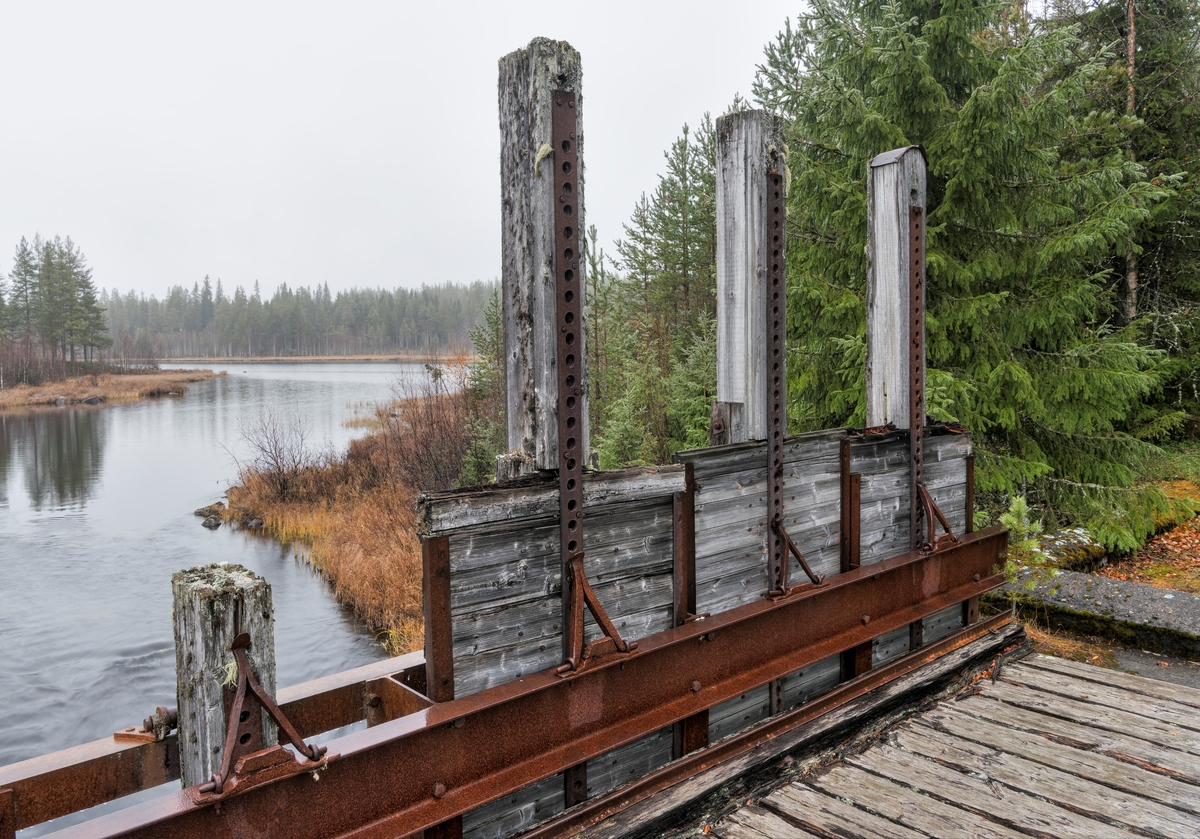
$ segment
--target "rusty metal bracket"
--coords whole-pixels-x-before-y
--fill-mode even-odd
[[[909,209],[909,345],[910,477],[911,547],[924,553],[930,553],[946,545],[959,542],[924,483],[923,472],[923,447],[926,423],[925,378],[925,231],[923,207],[913,204]],[[946,530],[942,538],[936,535],[935,519]],[[957,433],[960,427],[936,424]],[[922,514],[925,520],[925,528],[921,527]]]
[[[946,518],[923,483],[918,483],[917,488],[919,499],[919,505],[924,514],[928,538],[920,547],[921,552],[928,553],[940,549],[950,544],[957,543],[958,539],[953,532]],[[941,537],[936,536],[935,523],[935,517],[937,523],[940,523],[945,532]]]
[[[780,521],[772,521],[772,528],[782,540],[788,551],[795,556],[801,568],[806,574],[813,585],[821,585],[825,579],[825,575],[818,575],[813,571],[800,551],[788,534]],[[779,588],[768,593],[768,596],[775,598],[786,597],[806,587],[805,584],[789,587],[787,562],[783,566],[781,584]]]
[[[574,631],[568,640],[569,646],[566,662],[557,668],[557,673],[562,676],[580,672],[607,655],[618,652],[625,653],[636,649],[637,644],[624,641],[596,596],[583,569],[583,552],[576,552],[569,561],[565,588],[569,587],[572,613],[570,624]],[[584,646],[583,642],[584,630],[583,608],[585,604],[604,633],[602,637]]]
[[[214,774],[211,781],[194,788],[198,804],[216,800],[243,790],[294,774],[320,769],[325,763],[326,747],[307,744],[271,697],[261,686],[251,668],[247,655],[250,639],[248,633],[240,633],[231,646],[237,666],[237,681],[233,697],[227,708],[227,734],[223,749],[221,770]],[[280,745],[264,748],[262,716],[264,710],[279,728],[280,739],[291,745],[310,762],[302,763]]]
[[[129,727],[113,733],[113,739],[119,742],[160,742],[178,725],[178,714],[177,709],[158,706],[152,715],[144,719],[141,727]]]

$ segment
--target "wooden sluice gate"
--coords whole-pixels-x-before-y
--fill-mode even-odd
[[[735,114],[718,121],[718,396],[712,432],[721,445],[678,454],[671,466],[589,471],[585,321],[580,56],[565,43],[539,40],[501,60],[505,350],[508,387],[508,445],[495,486],[426,494],[419,501],[424,569],[425,651],[256,698],[254,672],[243,653],[218,771],[211,780],[65,829],[59,835],[98,837],[492,837],[565,835],[719,764],[795,741],[794,733],[921,677],[1012,639],[1006,614],[980,622],[977,599],[997,584],[1008,535],[1001,527],[973,531],[973,444],[965,428],[926,424],[924,406],[924,153],[905,148],[876,159],[869,170],[872,217],[868,307],[868,427],[787,435],[785,281],[786,152],[780,122],[762,111]],[[139,742],[93,744],[0,769],[0,839],[32,825],[180,777],[178,739],[190,737],[182,714],[179,733],[151,724]],[[365,720],[367,726],[311,747],[306,738]],[[273,724],[296,751],[266,744]]]

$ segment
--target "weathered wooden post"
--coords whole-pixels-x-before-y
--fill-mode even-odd
[[[535,37],[526,48],[504,56],[499,63],[499,119],[501,132],[502,296],[507,407],[507,453],[497,461],[498,481],[541,470],[557,470],[560,466],[557,340],[561,328],[557,320],[556,271],[560,268],[573,279],[579,312],[583,312],[585,280],[581,63],[580,54],[566,42]],[[566,150],[551,146],[553,92],[573,93],[577,126],[573,149],[574,165],[562,159]],[[578,323],[583,339],[576,343],[579,368],[574,385],[581,412],[579,463],[589,462],[588,386],[584,324],[581,315]],[[557,209],[567,209],[575,220],[568,231],[566,247],[557,249],[555,217]],[[571,174],[570,192],[556,187],[556,175]],[[575,166],[575,172],[561,173],[563,165]]]
[[[910,429],[912,471],[909,496],[911,520],[910,541],[912,549],[921,547],[922,533],[918,516],[925,403],[925,369],[924,328],[925,324],[924,241],[926,178],[925,152],[917,145],[882,153],[870,162],[868,177],[866,412],[866,426],[872,427],[890,424],[899,429]]]
[[[248,633],[251,641],[248,651],[251,667],[265,691],[275,695],[274,619],[270,583],[239,565],[218,564],[176,572],[172,578],[177,687],[179,745],[182,786],[187,787],[209,781],[220,768],[226,735],[225,684],[236,683],[237,669],[231,646],[238,634]],[[263,711],[263,747],[277,744],[276,726]]]
[[[785,236],[775,244],[769,231],[767,177],[769,171],[787,172],[783,120],[765,111],[745,111],[718,118],[716,143],[717,283],[717,404],[714,414],[715,441],[728,443],[767,439],[770,409],[768,385],[770,341],[767,316],[771,265],[783,265]]]
[[[914,336],[923,343],[923,334],[913,334],[914,314],[910,308],[910,280],[912,276],[912,207],[918,207],[922,225],[926,197],[926,163],[924,151],[917,145],[880,154],[870,162],[868,177],[866,412],[867,428],[891,424],[900,429],[911,427],[911,405],[913,376],[919,376],[922,391],[924,380],[924,362],[923,351],[916,371],[910,369],[910,342]],[[924,264],[923,234],[918,253],[921,272]],[[923,313],[918,322],[923,332]]]

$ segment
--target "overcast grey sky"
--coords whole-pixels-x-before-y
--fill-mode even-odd
[[[597,224],[603,243],[615,239],[640,192],[653,190],[665,150],[686,122],[695,126],[705,111],[720,113],[738,91],[747,97],[764,46],[801,7],[801,0],[628,2],[282,3],[51,2],[5,2],[0,21],[0,271],[8,273],[19,236],[70,234],[88,257],[98,285],[161,295],[169,285],[221,277],[227,289],[259,281],[265,294],[278,285],[389,286],[491,279],[499,274],[497,59],[539,35],[568,41],[583,54],[588,224]]]

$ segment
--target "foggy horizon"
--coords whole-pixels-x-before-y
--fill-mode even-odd
[[[687,123],[694,128],[706,113],[720,114],[738,93],[747,98],[764,47],[803,4],[771,0],[748,17],[718,3],[613,3],[546,13],[544,6],[470,3],[450,9],[365,3],[329,10],[314,5],[208,6],[203,12],[138,2],[102,7],[81,3],[47,3],[6,10],[0,37],[0,68],[9,82],[2,102],[9,129],[0,136],[6,199],[0,211],[0,273],[8,274],[20,236],[70,236],[86,255],[96,287],[161,296],[174,284],[190,288],[207,275],[230,295],[238,285],[269,297],[280,284],[343,290],[498,280],[500,239],[497,60],[538,36],[566,40],[583,55],[587,188],[586,218],[609,254],[640,194],[654,190],[666,150]]]

